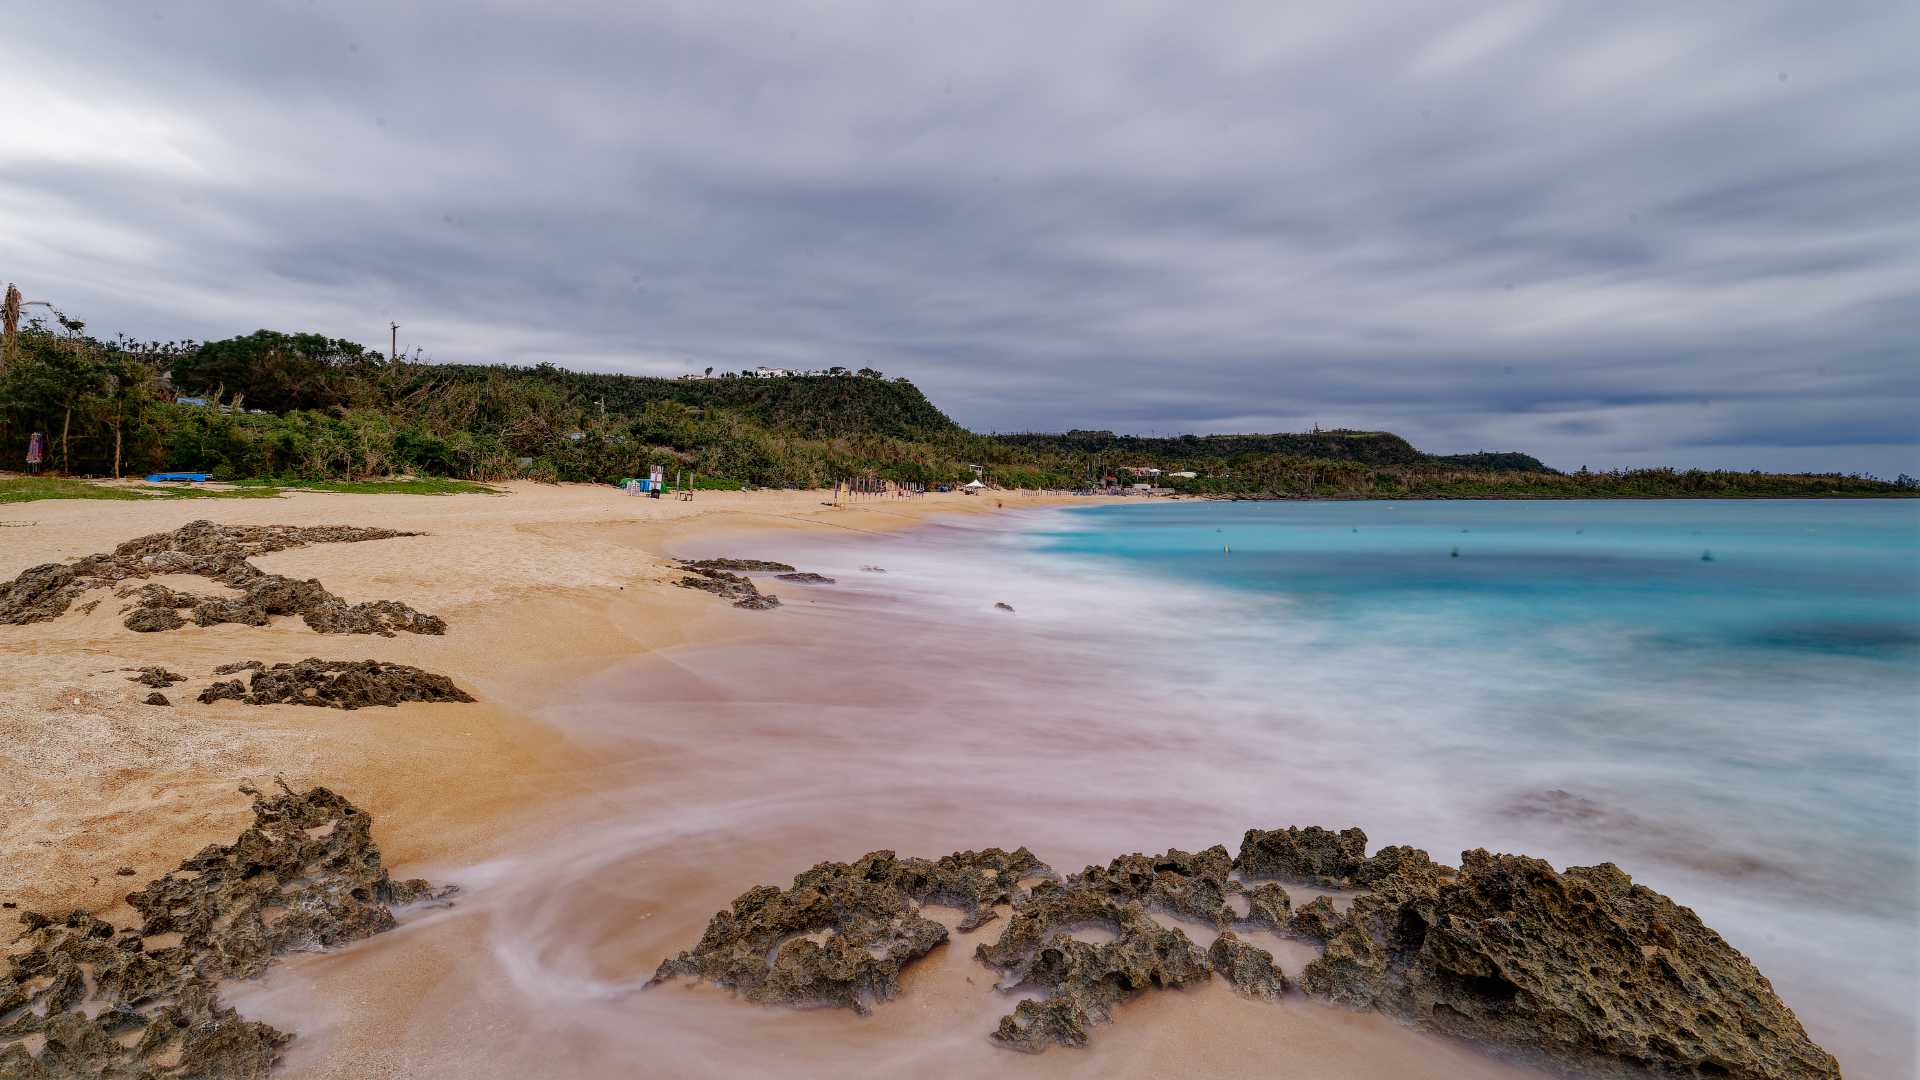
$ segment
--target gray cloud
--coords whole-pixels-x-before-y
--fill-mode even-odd
[[[657,374],[762,363],[870,365],[913,378],[960,420],[983,431],[1085,426],[1137,431],[1288,429],[1313,424],[1391,428],[1436,451],[1526,448],[1561,466],[1659,463],[1920,471],[1920,133],[1920,77],[1909,58],[1920,15],[1911,5],[1338,5],[750,5],[327,4],[61,5],[21,16],[0,46],[0,87],[17,122],[0,148],[0,225],[9,241],[1,273],[102,327],[148,336],[223,336],[267,325],[382,341],[388,319],[437,359],[570,365]]]

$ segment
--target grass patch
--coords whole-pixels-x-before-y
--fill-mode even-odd
[[[482,483],[446,478],[422,477],[384,480],[350,481],[252,480],[236,481],[236,488],[251,489],[291,490],[359,494],[409,494],[420,495],[481,494],[499,494],[498,489]]]
[[[263,486],[234,490],[213,490],[184,487],[131,487],[109,486],[76,479],[55,477],[0,478],[0,504],[69,499],[144,501],[202,498],[276,498],[281,492],[278,487]]]

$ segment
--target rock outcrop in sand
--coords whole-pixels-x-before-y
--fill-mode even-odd
[[[761,593],[752,581],[744,575],[721,569],[700,568],[685,564],[692,572],[680,578],[676,583],[679,587],[708,592],[730,602],[736,607],[752,610],[764,610],[779,606],[780,602],[776,596]]]
[[[975,949],[976,959],[1002,973],[997,990],[1042,990],[1044,998],[1021,1000],[991,1035],[1000,1045],[1027,1051],[1084,1043],[1121,1001],[1148,989],[1185,986],[1219,974],[1245,996],[1279,1000],[1294,987],[1270,954],[1232,931],[1274,931],[1324,946],[1298,979],[1308,996],[1386,1014],[1572,1075],[1591,1077],[1668,1076],[1838,1080],[1837,1062],[1815,1044],[1755,967],[1687,909],[1631,880],[1611,863],[1559,872],[1539,859],[1469,850],[1456,871],[1409,847],[1387,847],[1368,857],[1364,832],[1309,827],[1248,831],[1237,857],[1223,848],[1123,856],[1060,881],[1026,851],[959,853],[933,863],[876,851],[851,864],[824,863],[795,878],[793,888],[756,887],[715,916],[697,947],[661,964],[653,983],[680,976],[709,979],[762,1004],[843,1005],[862,1011],[898,992],[900,969],[948,939],[945,930],[920,912],[920,904],[957,904],[967,912],[962,931],[984,924],[1002,902],[1012,910],[998,939]],[[1365,890],[1343,911],[1323,895],[1295,910],[1282,884]],[[1208,949],[1153,917],[1156,910],[1222,929]]]
[[[684,560],[680,562],[683,567],[693,570],[710,570],[740,572],[790,573],[796,571],[796,567],[776,561],[730,558],[714,558],[701,560]]]
[[[176,629],[190,622],[203,626],[230,623],[265,625],[275,616],[298,615],[317,632],[392,636],[397,632],[443,635],[445,622],[390,599],[352,604],[327,591],[316,579],[302,581],[263,572],[246,560],[253,556],[315,544],[357,542],[414,535],[393,530],[339,526],[224,526],[201,520],[172,531],[129,540],[110,553],[90,555],[71,563],[34,566],[0,588],[0,624],[25,624],[59,617],[84,593],[102,587],[119,587],[118,596],[135,598],[124,625],[141,633]],[[237,591],[237,596],[208,596],[182,592],[157,583],[133,586],[135,580],[174,574],[201,576]]]
[[[1327,943],[1324,957],[1307,966],[1302,981],[1308,993],[1346,1004],[1372,1007],[1445,1033],[1543,1057],[1586,1076],[1678,1075],[1777,1079],[1839,1077],[1837,1062],[1810,1041],[1797,1019],[1757,969],[1686,908],[1638,884],[1612,864],[1570,868],[1562,875],[1539,859],[1474,850],[1463,853],[1461,871],[1450,880],[1396,879],[1355,900]]]
[[[730,909],[715,915],[697,946],[661,963],[649,986],[680,976],[703,978],[738,991],[749,1000],[765,1004],[844,1006],[865,1014],[873,1003],[895,997],[901,968],[949,939],[946,927],[919,914],[917,904],[934,903],[959,907],[967,912],[961,928],[971,929],[994,917],[993,906],[1010,901],[1023,877],[1052,874],[1025,848],[1010,853],[997,849],[958,853],[937,860],[899,859],[890,851],[875,851],[852,863],[823,863],[795,877],[790,889],[760,885],[737,898]]]
[[[216,675],[252,670],[248,685],[243,686],[237,679],[217,682],[201,693],[200,700],[204,703],[221,700],[239,700],[251,705],[292,704],[351,710],[371,706],[396,706],[403,702],[472,702],[476,699],[456,686],[448,677],[406,665],[369,660],[353,661],[332,661],[310,658],[297,662],[266,666],[256,660],[221,666]]]
[[[211,845],[168,874],[127,897],[142,923],[122,930],[80,911],[57,917],[28,912],[0,980],[0,1076],[30,1080],[104,1080],[201,1077],[248,1080],[265,1077],[291,1036],[262,1023],[245,1020],[219,999],[219,980],[257,976],[280,954],[329,948],[393,928],[392,904],[445,899],[453,890],[389,878],[372,838],[370,817],[324,787],[297,793],[283,786],[276,796],[253,793],[255,822],[231,845]],[[178,940],[161,946],[150,940],[164,935]]]

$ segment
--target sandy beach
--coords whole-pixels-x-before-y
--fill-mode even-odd
[[[1062,873],[1130,851],[1237,842],[1239,828],[1312,822],[1323,797],[1306,788],[1210,797],[1205,786],[1233,775],[1234,748],[1146,722],[1110,727],[1104,745],[1075,739],[1075,730],[1098,732],[1100,657],[1083,657],[1072,611],[1046,611],[1045,589],[982,577],[976,613],[959,623],[921,608],[905,575],[864,574],[833,551],[911,550],[1011,515],[1078,499],[1010,493],[865,500],[834,507],[827,492],[703,493],[692,503],[632,498],[606,488],[511,484],[498,496],[296,495],[276,500],[41,502],[0,508],[0,579],[189,523],[374,526],[424,535],[303,547],[254,557],[261,571],[317,580],[348,601],[395,600],[448,621],[446,636],[322,636],[293,618],[141,634],[126,629],[110,592],[94,610],[0,631],[0,899],[26,910],[80,909],[118,923],[131,916],[123,895],[209,843],[229,842],[251,819],[241,784],[327,785],[369,812],[389,868],[463,888],[453,909],[403,911],[400,929],[331,953],[287,955],[263,977],[226,988],[241,1014],[297,1034],[275,1075],[304,1078],[805,1074],[985,1076],[1163,1075],[1519,1078],[1541,1075],[1371,1013],[1240,997],[1222,983],[1139,995],[1084,1048],[1022,1056],[985,1038],[1012,1001],[971,953],[995,932],[960,934],[905,972],[903,994],[865,1018],[846,1010],[754,1008],[713,987],[680,983],[642,990],[658,962],[698,940],[710,916],[748,888],[884,846],[909,856],[1026,843]],[[479,702],[340,710],[195,701],[218,664],[310,658],[397,661],[449,676]],[[840,589],[762,580],[787,606],[749,612],[674,584],[673,558],[781,557],[842,574]],[[127,670],[151,664],[188,676],[158,708]],[[1314,951],[1293,940],[1254,935],[1294,975]],[[956,673],[944,660],[958,639],[985,641],[982,666]],[[217,592],[206,579],[181,577],[174,588]],[[1203,949],[1217,930],[1181,922]],[[1020,621],[992,607],[1013,598]]]
[[[111,595],[92,612],[0,631],[0,895],[24,909],[84,909],[112,919],[130,867],[139,882],[157,876],[206,843],[228,840],[247,822],[249,800],[235,789],[244,780],[333,785],[377,816],[381,846],[392,865],[472,857],[506,824],[524,825],[567,787],[583,762],[530,717],[536,708],[586,673],[664,647],[718,641],[764,628],[765,617],[672,586],[668,553],[691,553],[704,536],[762,530],[892,531],[935,516],[1045,503],[1048,497],[1010,492],[994,498],[948,494],[831,505],[825,492],[704,492],[691,502],[626,497],[609,488],[522,483],[494,495],[420,496],[295,493],[276,500],[50,501],[0,506],[0,580],[42,563],[66,561],[201,518],[227,524],[354,525],[423,532],[427,535],[359,544],[319,545],[262,556],[255,563],[268,572],[318,579],[347,600],[394,599],[449,620],[446,636],[323,636],[288,618],[267,627],[227,625],[145,635],[124,628]],[[246,659],[279,662],[314,656],[401,662],[449,675],[481,700],[456,711],[415,704],[368,712],[195,703],[191,698],[218,664]],[[125,669],[159,664],[189,676],[169,710],[143,704],[148,689],[128,681]],[[181,589],[218,590],[187,578]]]

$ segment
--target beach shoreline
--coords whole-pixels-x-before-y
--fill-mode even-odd
[[[691,502],[634,498],[602,486],[515,483],[496,496],[293,493],[274,500],[56,501],[0,505],[0,581],[40,564],[67,561],[202,518],[224,524],[360,526],[423,532],[424,536],[299,548],[254,559],[265,571],[318,580],[348,601],[394,599],[449,620],[445,637],[320,635],[288,617],[263,627],[226,625],[141,634],[125,629],[111,594],[95,610],[0,631],[0,786],[9,810],[0,831],[0,899],[24,910],[85,910],[112,920],[128,883],[157,876],[206,843],[229,841],[248,818],[242,781],[329,785],[349,795],[379,821],[378,837],[390,865],[469,860],[508,819],[526,821],[583,763],[534,717],[540,706],[583,677],[654,649],[754,634],[779,614],[735,611],[711,597],[670,586],[672,556],[721,556],[727,537],[794,530],[888,532],[943,515],[1059,503],[1062,497],[1018,492],[831,501],[831,492],[702,492]],[[216,665],[250,659],[286,663],[310,656],[402,662],[447,675],[481,701],[455,710],[422,704],[354,711],[196,703],[192,698]],[[186,675],[169,709],[141,704],[149,689],[128,681],[125,670],[151,664]]]
[[[600,488],[515,485],[505,496],[297,496],[284,502],[121,503],[7,507],[45,546],[1,551],[0,577],[206,517],[227,524],[376,526],[427,535],[306,546],[254,557],[263,572],[318,580],[348,601],[393,600],[449,621],[446,636],[319,636],[294,618],[138,635],[120,626],[119,602],[0,632],[9,674],[0,684],[1,787],[23,812],[0,826],[0,880],[24,884],[0,897],[28,910],[82,909],[118,924],[129,920],[119,896],[246,824],[242,782],[329,786],[369,812],[389,868],[467,890],[451,911],[403,911],[401,929],[338,952],[286,956],[264,977],[228,987],[241,1013],[297,1034],[277,1075],[298,1077],[600,1075],[643,1053],[666,1075],[778,1070],[1065,1076],[1188,1069],[1210,1074],[1527,1077],[1537,1074],[1389,1019],[1301,1002],[1249,1003],[1221,985],[1142,996],[1085,1048],[1030,1057],[992,1048],[985,1036],[1011,1004],[970,954],[998,932],[963,934],[903,975],[908,992],[875,1015],[743,1008],[712,987],[641,988],[659,961],[698,940],[708,917],[750,888],[883,847],[926,858],[987,845],[1027,845],[1062,874],[1130,852],[1235,844],[1242,829],[1294,824],[1374,825],[1381,814],[1291,774],[1287,785],[1227,729],[1157,725],[1151,702],[1102,691],[1116,640],[1102,629],[1181,613],[1235,625],[1246,612],[1176,586],[1116,591],[1111,573],[1023,558],[1033,512],[1086,499],[999,493],[831,504],[824,492],[703,495],[695,505],[632,498]],[[337,711],[193,701],[216,664],[312,657],[393,661],[448,675],[480,702]],[[674,587],[676,558],[771,558],[839,576],[838,587],[755,578],[785,602],[778,612],[741,611],[706,593]],[[171,709],[146,705],[126,669],[153,664],[184,673]],[[1263,941],[1298,979],[1303,945]],[[1397,825],[1374,844],[1403,842]]]

